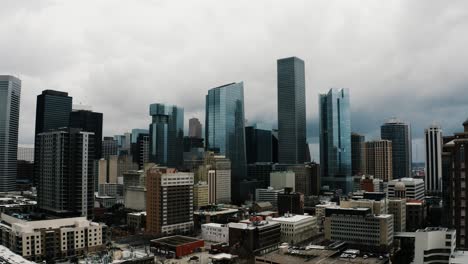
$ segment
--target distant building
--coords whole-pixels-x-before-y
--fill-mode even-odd
[[[245,127],[246,147],[247,159],[247,163],[250,164],[258,162],[272,162],[272,134],[271,129],[268,128],[259,124],[253,126],[249,126]]]
[[[364,144],[365,142],[365,136],[357,133],[352,132],[354,133],[351,133],[351,147],[352,155],[351,153],[352,161],[352,175],[357,175],[364,174],[366,173],[365,156]]]
[[[406,203],[406,231],[409,232],[413,232],[421,228],[425,228],[426,214],[426,206],[424,201],[422,200],[407,200]]]
[[[91,253],[105,250],[105,245],[107,241],[107,228],[105,225],[89,221],[86,217],[64,218],[48,220],[41,220],[29,221],[4,214],[1,214],[1,221],[6,224],[0,226],[1,233],[4,235],[0,237],[0,244],[19,254],[25,258],[36,262],[45,261],[43,260],[51,261],[74,256],[80,256]]]
[[[294,193],[295,189],[295,185],[296,187],[295,180],[295,173],[291,171],[278,171],[276,172],[271,172],[270,175],[270,186],[274,188],[274,189],[278,189],[291,188]]]
[[[258,202],[269,202],[272,204],[273,208],[277,208],[278,195],[284,192],[284,189],[274,189],[273,187],[269,187],[265,189],[256,189],[256,196],[255,194],[256,199],[254,199]]]
[[[321,94],[319,99],[320,109],[319,117],[320,133],[320,161],[322,184],[328,186],[333,190],[338,189],[342,189],[344,193],[351,192],[353,183],[352,175],[351,142],[350,104],[349,93],[349,89],[344,88],[342,89],[332,89],[326,94]]]
[[[229,243],[229,228],[227,224],[209,223],[201,225],[202,238],[206,241],[218,243]]]
[[[155,249],[154,251],[155,255],[160,255],[164,256],[168,258],[175,258],[179,259],[182,257],[201,251],[204,247],[204,241],[196,238],[177,235],[173,236],[165,237],[156,239],[150,241],[150,247]]]
[[[389,199],[388,202],[388,213],[393,215],[394,217],[394,231],[397,232],[405,232],[406,230],[406,200],[402,199]]]
[[[128,213],[127,216],[127,225],[134,230],[140,230],[146,227],[146,212],[142,211],[143,212],[138,212]]]
[[[207,206],[209,203],[209,186],[207,182],[199,182],[194,185],[193,190],[193,205],[195,210],[201,207]]]
[[[304,61],[296,57],[290,57],[277,60],[277,81],[278,117],[278,162],[286,164],[300,164],[306,162],[306,111],[305,76],[305,72]]]
[[[367,192],[383,192],[387,193],[387,182],[385,182],[381,179],[376,179],[371,175],[363,175],[361,176],[356,178],[359,180],[359,188],[357,189]]]
[[[191,152],[191,150],[195,148],[195,149],[204,148],[204,140],[203,138],[189,137],[184,137],[183,140],[183,152]]]
[[[131,209],[134,210],[146,210],[146,188],[142,186],[130,186],[125,188],[124,201],[125,208]]]
[[[209,204],[218,203],[230,203],[231,201],[231,161],[223,156],[218,156],[207,154],[205,161],[205,165],[200,173],[203,173],[206,177],[206,179],[204,175],[202,180],[206,181],[208,184],[208,193],[209,197],[208,202]]]
[[[284,193],[282,193],[278,194],[278,203],[277,201],[278,212],[280,216],[287,214],[285,213],[294,214],[300,214],[300,215],[304,214],[304,195],[300,193],[294,193],[291,188],[285,188]]]
[[[149,130],[145,129],[132,129],[132,136],[131,151],[134,163],[138,164],[138,168],[141,169],[143,168],[145,164],[149,162],[150,145],[150,141]]]
[[[189,137],[196,138],[202,138],[202,126],[198,118],[192,118],[190,119],[189,120]]]
[[[122,135],[114,135],[114,138],[117,142],[118,148],[117,155],[129,155],[131,150],[131,138],[132,134],[130,132],[126,132]]]
[[[402,178],[394,180],[388,182],[388,198],[397,198],[410,199],[423,200],[425,195],[424,186],[424,182],[422,179],[412,178]]]
[[[325,219],[324,226],[325,240],[343,241],[357,247],[366,248],[366,250],[379,251],[386,251],[393,246],[394,229],[393,231],[393,215],[385,214],[373,215],[370,208],[355,208],[351,209],[337,208],[327,208],[325,211]]]
[[[270,173],[275,170],[273,168],[273,163],[269,162],[256,162],[258,163],[249,164],[247,165],[247,169],[248,179],[251,180],[256,180],[261,182],[261,186],[262,188],[266,188],[270,186]]]
[[[102,158],[107,159],[109,159],[109,156],[116,155],[118,155],[118,145],[117,140],[116,140],[112,137],[104,137],[103,141],[102,142],[102,149],[101,154],[102,152]]]
[[[420,229],[415,232],[415,242],[414,257],[413,264],[438,263],[452,263],[451,259],[454,255],[456,244],[456,231],[445,228],[433,227],[429,227],[424,229]]]
[[[22,146],[18,147],[18,153],[17,160],[21,160],[25,161],[34,162],[34,147],[20,147]]]
[[[103,118],[103,114],[96,112],[84,110],[74,110],[70,112],[69,127],[74,128],[79,128],[83,131],[90,132],[94,133],[94,157],[91,158],[98,161],[102,156],[102,134]]]
[[[317,218],[313,216],[303,215],[287,215],[271,219],[272,222],[276,222],[281,224],[281,242],[284,242],[292,244],[297,244],[309,239],[314,236],[317,232]]]
[[[260,255],[278,248],[280,241],[281,227],[281,223],[276,223],[264,221],[256,222],[250,224],[242,223],[229,223],[229,245],[239,249],[240,257],[251,257],[254,255],[260,254]]]
[[[276,171],[293,171],[295,174],[295,191],[302,193],[306,196],[319,195],[320,191],[321,182],[320,175],[320,165],[314,162],[309,162],[304,164],[275,164],[273,170]]]
[[[366,199],[342,199],[340,202],[340,207],[343,208],[370,208],[372,214],[387,214],[388,209],[387,206],[388,201],[385,199],[378,200]]]
[[[182,166],[183,160],[183,146],[184,124],[184,109],[173,105],[168,105],[157,103],[150,105],[150,110],[149,112],[152,117],[152,122],[149,129],[150,139],[150,161],[159,164],[178,168]]]
[[[366,173],[374,176],[374,178],[383,180],[384,181],[388,181],[393,179],[392,154],[392,142],[388,140],[374,140],[376,141],[364,142],[365,154]]]
[[[432,194],[436,194],[440,195],[442,192],[442,144],[442,131],[440,126],[434,125],[425,130],[425,151],[426,155],[425,170],[425,188],[428,193]]]
[[[147,195],[146,201],[147,223],[147,232],[157,235],[163,234],[164,235],[176,233],[187,233],[193,230],[194,225],[193,218],[193,173],[182,173],[170,168],[154,166],[147,171],[146,181]]]
[[[396,179],[403,178],[407,178],[412,176],[411,172],[412,160],[412,150],[411,131],[409,125],[397,119],[391,119],[384,123],[381,127],[381,138],[384,140],[388,140],[392,142],[392,150],[393,178]]]

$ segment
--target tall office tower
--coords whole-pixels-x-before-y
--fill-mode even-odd
[[[352,175],[355,175],[366,174],[366,172],[364,144],[365,142],[365,136],[354,132],[352,133],[351,134],[351,149],[352,155],[351,153],[352,161]]]
[[[202,126],[198,118],[192,118],[190,119],[189,120],[189,137],[196,138],[202,138]]]
[[[117,141],[118,147],[118,155],[126,155],[130,154],[131,148],[131,138],[132,134],[128,132],[126,132],[122,135],[114,135],[114,139]]]
[[[104,137],[104,138],[102,142],[102,158],[107,159],[109,159],[109,156],[117,155],[118,153],[118,145],[117,140],[116,140],[112,137]]]
[[[35,156],[34,160],[37,160],[37,156],[39,150],[37,146],[37,135],[41,133],[50,131],[69,126],[69,122],[70,114],[72,110],[72,97],[68,96],[68,93],[59,91],[49,90],[44,90],[41,94],[37,96],[36,112],[35,127]],[[38,185],[38,179],[35,171],[34,181],[34,185]]]
[[[102,153],[102,135],[103,117],[103,113],[94,112],[86,110],[73,110],[70,114],[70,123],[69,127],[74,128],[79,128],[87,132],[94,132],[94,141],[95,155],[93,159],[98,160],[101,158]]]
[[[425,141],[426,161],[425,165],[426,169],[425,185],[427,193],[436,194],[442,194],[442,131],[439,125],[433,125],[426,129],[425,130]]]
[[[150,139],[150,161],[162,165],[179,168],[183,163],[183,151],[184,117],[184,109],[173,105],[168,105],[156,103],[150,105],[150,114],[152,117],[152,122],[149,129]]]
[[[243,82],[238,83],[232,83],[210,89],[206,98],[206,103],[205,142],[207,150],[212,151],[220,155],[223,155],[230,159],[232,175],[231,188],[232,199],[234,203],[242,203],[240,187],[240,182],[246,178],[246,158],[244,122],[244,95]]]
[[[279,147],[278,158],[280,163],[289,164],[299,164],[306,161],[306,120],[305,87],[305,78],[304,61],[296,57],[291,57],[277,60],[277,81],[278,91],[277,95],[278,103],[278,127]]]
[[[38,148],[36,160],[39,183],[37,189],[38,207],[49,212],[62,216],[75,215],[88,216],[92,215],[92,209],[94,205],[94,186],[93,177],[94,169],[93,165],[94,149],[94,133],[82,131],[79,129],[69,128],[66,129],[40,133],[37,137],[37,144]]]
[[[252,164],[258,162],[272,162],[272,133],[270,129],[262,125],[257,124],[253,126],[249,126],[245,127],[246,145],[247,160],[247,164]]]
[[[322,184],[327,185],[333,189],[342,189],[346,193],[352,191],[353,181],[352,175],[351,142],[350,102],[348,89],[332,89],[326,94],[321,94],[319,98],[319,105],[320,147],[320,162],[322,178]]]
[[[146,184],[147,191],[146,194],[147,214],[146,221],[147,231],[156,235],[164,235],[176,233],[187,233],[193,230],[194,225],[193,218],[193,190],[194,180],[193,173],[188,173],[176,172],[176,170],[164,167],[154,166],[147,171]]]
[[[392,141],[392,153],[393,175],[395,179],[402,178],[411,177],[412,155],[412,147],[410,126],[403,122],[396,119],[391,119],[381,126],[381,139],[388,140]]]
[[[149,162],[150,140],[149,134],[149,130],[143,129],[133,129],[132,132],[132,148],[131,152],[133,157],[133,162],[137,164],[139,169],[143,169],[144,165],[145,164]]]
[[[456,235],[457,247],[463,249],[468,249],[468,222],[466,206],[468,195],[468,189],[465,187],[468,186],[467,168],[466,164],[468,164],[468,119],[463,124],[464,128],[464,132],[454,134],[451,141],[447,142],[444,146],[444,156],[448,155],[450,166],[447,172],[449,173],[448,178],[449,187],[448,189],[450,202],[449,206],[451,210],[448,211],[449,215],[448,219],[451,221],[450,226],[456,229]]]
[[[376,141],[365,142],[365,156],[366,170],[368,175],[373,175],[377,179],[381,179],[385,181],[393,180],[392,154],[392,142],[388,140],[374,140]]]
[[[17,163],[18,141],[19,110],[20,108],[21,80],[15,77],[6,75],[0,75],[0,192],[15,191],[15,182],[17,175]]]

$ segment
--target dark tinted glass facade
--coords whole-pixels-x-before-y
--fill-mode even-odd
[[[246,177],[246,159],[244,121],[244,93],[243,82],[238,83],[233,83],[218,87],[209,90],[206,99],[206,113],[205,132],[206,146],[207,150],[213,151],[219,154],[224,155],[231,160],[232,190],[232,199],[235,201],[240,199],[240,195],[239,184],[242,179]]]
[[[306,162],[306,116],[305,93],[305,80],[304,61],[295,57],[279,59],[277,62],[278,112],[278,126],[279,148],[278,158],[280,163],[294,164]]]
[[[70,127],[75,128],[79,128],[83,131],[90,132],[94,132],[94,146],[95,150],[94,157],[95,160],[102,158],[102,134],[103,118],[103,114],[95,112],[83,110],[79,110],[77,111],[72,111],[70,114]]]
[[[247,163],[250,164],[257,162],[272,162],[272,133],[269,129],[255,125],[256,126],[249,126],[245,128],[246,139],[246,143]]]
[[[173,105],[168,105],[156,103],[150,105],[150,114],[152,117],[152,122],[149,129],[150,139],[150,161],[162,165],[178,168],[182,166],[183,160],[183,144],[184,122],[184,109]]]
[[[320,117],[320,163],[323,185],[327,185],[333,189],[341,189],[346,193],[352,191],[352,180],[351,139],[350,106],[348,89],[331,89],[327,94],[321,94],[319,98]]]
[[[18,140],[19,109],[20,107],[21,81],[13,76],[6,76],[0,75],[0,192],[15,191],[15,182],[17,174],[17,162]]]
[[[411,177],[412,152],[410,127],[405,123],[395,119],[392,119],[387,122],[381,126],[381,138],[383,139],[392,141],[392,154],[393,174],[393,178],[395,179],[407,177]]]
[[[352,175],[366,174],[365,173],[364,167],[365,169],[364,160],[364,150],[363,152],[365,139],[364,135],[361,135],[356,133],[352,133],[351,136],[352,159]]]

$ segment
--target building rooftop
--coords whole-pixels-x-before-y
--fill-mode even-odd
[[[29,261],[25,259],[21,256],[14,253],[7,248],[1,245],[0,246],[0,264],[33,264],[36,262]]]
[[[236,209],[226,208],[221,208],[223,209],[215,210],[204,210],[194,211],[194,214],[197,215],[204,215],[213,216],[217,215],[228,214],[236,213],[240,210]]]
[[[141,211],[143,212],[138,212],[128,213],[128,215],[141,216],[142,215],[146,216],[146,211]]]
[[[270,221],[285,222],[294,223],[302,221],[307,219],[311,219],[315,218],[314,216],[306,215],[293,215],[291,216],[284,216],[270,219],[272,220]]]
[[[404,177],[406,178],[395,179],[390,181],[389,183],[396,183],[400,182],[409,183],[422,183],[424,182],[423,179],[418,178],[414,178]]]
[[[60,218],[56,219],[38,220],[30,221],[12,216],[2,213],[1,216],[1,222],[6,224],[11,227],[11,229],[17,232],[25,232],[27,233],[32,232],[36,229],[63,228],[61,227],[88,227],[94,225],[99,225],[98,223],[92,222],[85,217]]]
[[[443,227],[427,227],[424,229],[419,229],[415,231],[418,232],[429,232],[440,231],[444,231],[455,232],[455,230],[453,230]]]
[[[156,243],[163,244],[169,246],[173,246],[173,247],[195,242],[199,241],[203,241],[203,240],[191,237],[176,235],[175,236],[165,237],[157,239],[151,240],[152,243]]]

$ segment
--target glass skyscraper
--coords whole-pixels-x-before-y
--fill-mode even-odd
[[[393,178],[395,179],[407,177],[411,177],[412,150],[410,126],[402,121],[393,118],[389,120],[381,126],[381,139],[388,140],[392,141],[392,152],[393,174]]]
[[[279,140],[278,159],[280,163],[287,164],[298,164],[306,162],[306,115],[305,92],[305,76],[304,61],[296,57],[291,57],[277,60],[277,84],[278,92],[277,96],[278,102],[278,134]]]
[[[15,77],[6,75],[0,75],[0,192],[15,191],[15,184],[17,172],[18,133],[21,87],[21,80]]]
[[[245,127],[247,162],[249,164],[260,162],[272,162],[272,133],[271,128],[266,127],[261,124],[257,124]]]
[[[245,141],[244,118],[244,95],[243,82],[238,83],[232,83],[217,87],[209,90],[206,99],[206,113],[205,132],[206,146],[207,150],[212,151],[220,155],[224,155],[231,160],[232,182],[231,186],[233,202],[242,202],[243,197],[240,197],[240,181],[246,178],[246,156]]]
[[[353,183],[352,178],[351,139],[350,104],[349,93],[349,89],[336,89],[332,88],[327,94],[321,94],[319,97],[320,152],[322,185],[327,185],[332,189],[341,189],[346,193],[351,192]]]
[[[152,122],[149,127],[150,143],[150,161],[165,166],[179,168],[183,162],[183,147],[184,125],[184,109],[173,105],[169,105],[156,103],[150,105],[150,114],[152,117]]]
[[[70,114],[70,127],[75,128],[79,128],[86,132],[90,132],[94,133],[94,157],[90,157],[93,159],[98,160],[102,157],[102,134],[103,118],[103,114],[101,113],[85,110],[73,110]]]

